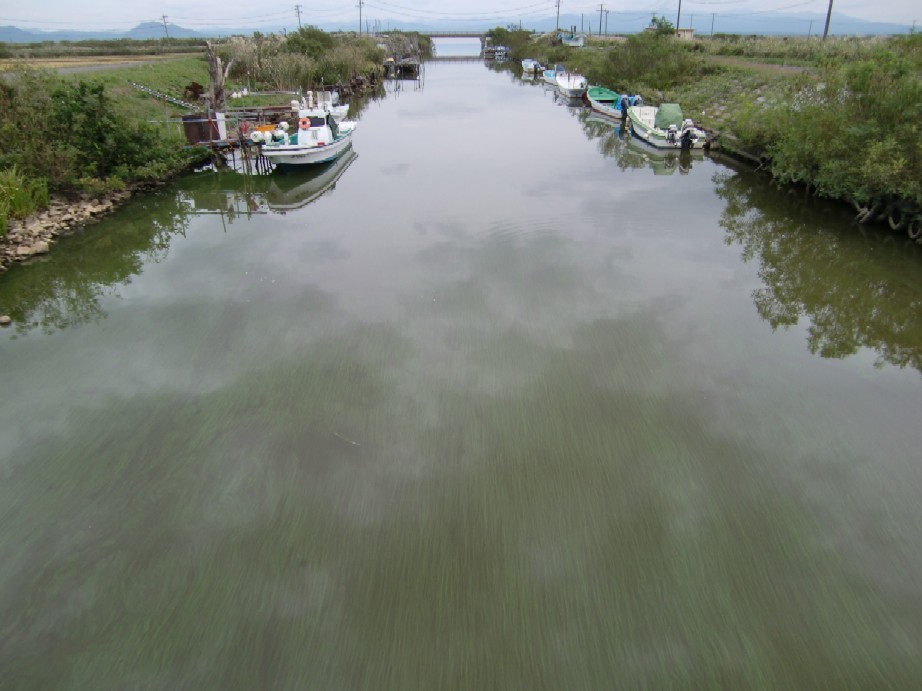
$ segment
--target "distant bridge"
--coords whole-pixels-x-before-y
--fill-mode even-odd
[[[481,55],[475,56],[436,56],[438,55],[427,58],[426,62],[483,62],[485,58]]]
[[[467,32],[461,31],[446,31],[442,32],[438,31],[432,32],[419,32],[424,35],[436,38],[481,38],[486,32],[481,32],[471,31]]]

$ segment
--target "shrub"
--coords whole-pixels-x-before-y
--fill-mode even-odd
[[[15,167],[0,171],[0,236],[5,235],[8,228],[8,218],[22,218],[48,206],[49,196],[47,181],[43,179],[28,179]]]
[[[313,26],[300,28],[297,32],[288,34],[285,44],[285,49],[290,52],[303,54],[316,59],[333,48],[334,42],[331,35]]]
[[[182,142],[164,137],[161,131],[146,123],[135,120],[123,113],[109,97],[103,84],[69,83],[49,73],[22,70],[0,85],[0,109],[4,114],[0,127],[0,168],[15,169],[21,177],[32,180],[46,180],[49,189],[61,192],[100,191],[100,186],[109,188],[136,181],[158,178],[181,169],[189,162],[190,154],[185,152]]]
[[[909,49],[896,53],[892,47],[878,46],[872,48],[864,59],[828,64],[816,78],[806,76],[794,83],[785,104],[763,109],[754,108],[740,118],[738,133],[749,147],[765,149],[771,159],[771,171],[778,180],[805,184],[821,196],[852,200],[864,204],[887,198],[900,199],[918,205],[922,204],[922,85],[912,44],[897,45]]]

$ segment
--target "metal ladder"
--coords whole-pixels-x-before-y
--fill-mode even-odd
[[[169,95],[138,83],[129,80],[129,84],[133,87],[150,95],[158,99],[163,100],[189,110],[195,110],[197,106],[178,98]]]

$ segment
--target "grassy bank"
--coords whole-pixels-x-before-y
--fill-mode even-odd
[[[169,178],[203,157],[204,151],[189,149],[177,120],[186,111],[152,97],[132,86],[131,82],[180,98],[189,83],[209,84],[208,66],[201,41],[120,41],[41,44],[8,48],[12,61],[0,86],[0,233],[5,234],[9,218],[25,217],[47,205],[49,195],[99,196],[137,184]],[[374,39],[347,34],[328,34],[310,26],[286,36],[256,34],[248,38],[238,37],[219,43],[219,51],[230,68],[226,91],[301,90],[342,83],[380,67],[385,52]],[[136,56],[140,50],[153,51],[151,61],[94,72],[66,74],[30,67],[30,63],[54,59],[72,61],[91,52],[110,61],[113,56]],[[387,40],[401,55],[412,48],[424,57],[432,52],[427,38],[394,32]],[[168,59],[161,54],[166,49],[191,51]]]
[[[47,205],[50,195],[97,197],[138,184],[167,178],[186,168],[199,154],[187,149],[179,135],[153,125],[110,90],[103,81],[76,79],[59,76],[49,71],[22,69],[16,71],[0,82],[0,171],[6,184],[0,186],[0,231],[5,232],[8,218],[25,217]],[[32,190],[27,196],[22,190]]]
[[[621,92],[642,93],[647,103],[680,102],[686,115],[721,134],[723,144],[761,162],[778,182],[803,185],[810,193],[854,205],[859,221],[885,223],[917,240],[922,234],[922,35],[882,38],[802,39],[731,37],[681,41],[668,34],[638,33],[605,49],[579,49],[552,45],[549,38],[513,42],[513,58],[532,57],[549,63],[562,62],[583,72],[591,81]]]

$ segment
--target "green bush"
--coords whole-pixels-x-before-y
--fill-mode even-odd
[[[922,81],[919,70],[922,42],[918,36],[908,40],[872,47],[864,59],[830,63],[815,77],[807,75],[794,82],[784,103],[767,108],[753,107],[743,113],[735,129],[747,147],[766,151],[771,160],[771,171],[779,181],[803,183],[820,195],[868,204],[883,199],[896,199],[922,206]]]
[[[46,180],[51,191],[65,192],[100,191],[100,187],[112,189],[133,182],[162,178],[187,166],[192,155],[184,149],[184,141],[164,137],[162,131],[123,113],[109,97],[103,83],[72,83],[46,72],[25,70],[0,83],[0,110],[5,116],[0,122],[0,168],[16,170],[22,177],[32,180]]]
[[[611,83],[619,90],[634,92],[641,88],[663,90],[685,83],[710,72],[714,72],[718,69],[711,66],[701,57],[685,49],[680,41],[671,36],[652,32],[644,32],[630,36],[624,43],[615,46],[608,52],[606,62],[602,67],[605,75],[598,75],[607,83]]]
[[[303,54],[316,59],[332,49],[334,45],[333,36],[313,26],[307,26],[287,35],[285,47],[288,52]]]

